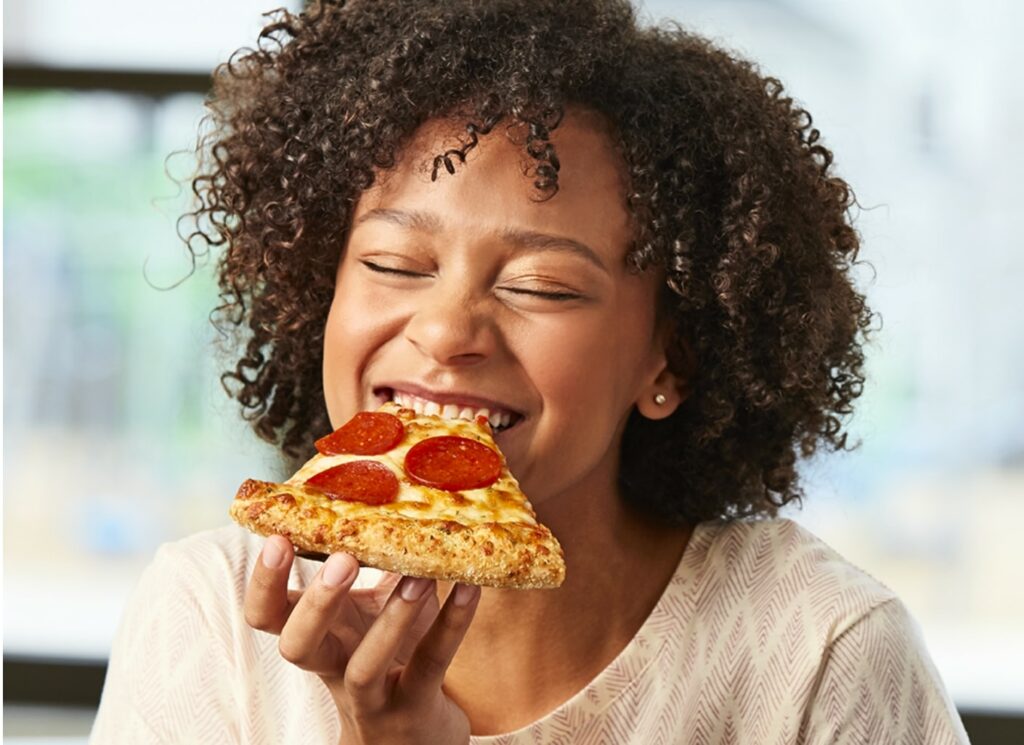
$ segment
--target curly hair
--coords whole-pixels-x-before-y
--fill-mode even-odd
[[[200,136],[201,166],[191,185],[198,201],[189,238],[222,249],[218,267],[221,303],[214,313],[215,324],[233,331],[241,356],[222,379],[260,435],[295,459],[307,456],[313,438],[329,429],[321,377],[323,334],[341,248],[355,204],[379,171],[394,167],[400,149],[424,121],[456,112],[466,131],[460,148],[435,154],[433,178],[448,177],[473,146],[502,120],[526,126],[533,186],[544,200],[557,194],[559,161],[550,137],[568,105],[594,110],[606,120],[629,177],[627,204],[636,228],[627,259],[635,272],[658,266],[667,278],[658,309],[670,320],[669,364],[688,381],[688,397],[672,416],[658,422],[631,413],[621,445],[620,486],[623,498],[648,514],[677,523],[775,513],[779,507],[803,496],[795,463],[823,446],[848,450],[846,424],[863,386],[863,349],[874,318],[852,280],[860,239],[849,222],[854,193],[832,170],[832,153],[821,144],[809,114],[752,64],[673,24],[654,27],[639,25],[634,8],[619,0],[378,0],[352,3],[315,3],[302,14],[274,11],[255,49],[242,49],[215,71],[205,133]]]

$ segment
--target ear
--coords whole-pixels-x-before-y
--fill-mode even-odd
[[[641,415],[648,419],[657,420],[668,418],[688,398],[692,390],[691,385],[696,369],[696,359],[689,344],[667,333],[665,354],[660,361],[660,366],[648,384],[643,387],[635,404]]]
[[[681,391],[676,377],[666,367],[651,384],[645,387],[637,401],[636,406],[641,415],[648,419],[657,420],[665,418],[672,414],[685,399],[685,394]]]

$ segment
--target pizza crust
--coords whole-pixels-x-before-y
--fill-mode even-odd
[[[297,484],[279,484],[249,479],[242,484],[230,509],[232,519],[260,535],[282,534],[301,550],[326,554],[338,551],[349,553],[366,565],[406,575],[495,587],[525,589],[558,587],[564,579],[565,568],[561,547],[546,526],[521,522],[485,522],[471,524],[439,519],[415,519],[384,514],[346,517],[343,513],[317,504],[324,498]]]

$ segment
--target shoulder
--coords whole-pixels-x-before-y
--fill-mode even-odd
[[[122,623],[122,631],[158,623],[164,625],[172,618],[190,618],[222,628],[230,627],[230,618],[244,592],[244,583],[259,552],[259,544],[242,529],[231,525],[202,532],[160,546],[141,576],[130,598]]]
[[[94,728],[93,742],[124,742],[184,741],[177,736],[197,721],[197,712],[232,695],[235,641],[238,635],[237,586],[251,560],[253,549],[243,532],[228,526],[162,545],[142,574],[127,604],[112,649],[100,708]],[[182,720],[165,703],[172,697],[191,714]]]
[[[159,547],[147,572],[163,579],[194,580],[205,581],[212,577],[229,578],[244,576],[250,572],[262,545],[259,539],[239,526],[229,525],[197,533],[173,542],[165,543]]]
[[[197,533],[161,545],[149,566],[144,570],[135,594],[144,596],[156,593],[166,597],[176,597],[179,602],[193,601],[204,615],[241,607],[248,582],[263,546],[263,538],[233,524]],[[315,562],[295,561],[288,586],[300,589],[305,586],[319,565]]]
[[[697,706],[733,707],[742,714],[733,724],[743,732],[742,741],[768,741],[776,729],[804,742],[962,742],[962,728],[914,623],[902,602],[890,589],[846,559],[819,538],[790,519],[702,522],[695,530],[679,571],[684,627],[673,662],[685,672],[683,685],[697,687]]]
[[[205,608],[230,607],[241,608],[247,584],[262,550],[264,538],[234,523],[219,528],[203,531],[160,546],[139,581],[135,595],[145,595],[148,590],[164,596],[192,597],[202,600]],[[296,558],[289,576],[288,588],[294,590],[304,590],[322,566],[320,561]],[[375,586],[383,574],[379,570],[362,568],[353,587],[362,588]]]
[[[223,527],[194,534],[182,539],[164,544],[159,547],[140,584],[167,584],[190,593],[201,593],[214,587],[222,595],[225,585],[233,586],[244,582],[259,554],[260,546],[256,538],[240,527],[229,525]]]
[[[320,721],[333,721],[323,715],[331,701],[317,679],[286,663],[277,652],[277,637],[255,631],[245,624],[243,606],[245,587],[262,546],[262,539],[231,525],[199,533],[161,546],[143,574],[127,606],[111,654],[100,707],[94,727],[93,742],[310,742],[322,735]],[[293,568],[293,586],[299,585],[314,568],[302,566]],[[282,727],[291,727],[292,737],[279,736]],[[302,719],[303,730],[293,723]]]
[[[897,598],[890,589],[843,557],[822,540],[792,520],[779,518],[701,523],[693,535],[694,551],[684,559],[693,563],[691,569],[700,576],[699,601],[712,605],[726,603],[750,618],[778,619],[798,614],[802,626],[824,647],[872,610]]]

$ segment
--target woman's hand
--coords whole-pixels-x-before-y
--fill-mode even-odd
[[[476,586],[456,585],[441,608],[438,604],[434,581],[389,575],[374,589],[350,590],[359,568],[355,559],[347,554],[332,554],[304,593],[286,589],[294,554],[290,543],[279,535],[268,538],[245,595],[245,619],[254,628],[278,635],[280,654],[288,661],[319,676],[328,687],[341,717],[343,745],[418,743],[465,745],[471,732],[466,714],[441,691],[445,673],[472,619],[481,593]]]

